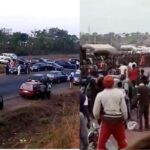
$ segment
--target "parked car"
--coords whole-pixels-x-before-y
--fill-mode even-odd
[[[28,63],[29,64],[30,63],[28,59],[24,58],[18,58],[17,60],[18,64],[23,64],[21,65]]]
[[[63,69],[63,66],[61,66],[54,62],[48,61],[46,62],[53,67],[53,70],[62,71],[63,71],[64,67]]]
[[[51,71],[47,74],[47,78],[48,76],[50,80],[54,83],[66,82],[68,78],[68,75],[61,71]]]
[[[76,69],[76,65],[70,63],[63,60],[59,60],[54,62],[57,63],[59,65],[65,67],[63,68],[72,69]]]
[[[50,61],[49,59],[41,58],[40,57],[39,62],[43,62],[46,63]]]
[[[30,59],[30,61],[31,65],[38,63],[40,63],[40,59],[38,58],[34,58]]]
[[[29,77],[28,81],[33,81],[46,83],[45,82],[49,83],[47,82],[51,82],[47,76],[46,74],[33,74]]]
[[[75,58],[70,58],[69,61],[71,64],[75,64],[76,66],[76,62],[80,60]]]
[[[73,82],[74,85],[79,85],[80,83],[80,72],[75,72]]]
[[[40,62],[41,63],[36,63],[31,66],[30,69],[32,71],[42,71],[49,70],[53,70],[53,67],[50,65],[49,64]]]
[[[28,81],[24,83],[20,86],[19,90],[19,94],[23,97],[26,97],[24,96],[29,97],[34,97],[39,95],[40,93],[40,85],[44,83],[33,81]]]
[[[0,56],[0,63],[2,64],[6,64],[11,61],[11,58],[6,56]]]
[[[17,56],[15,53],[2,53],[2,55],[8,57],[12,59],[17,60],[18,57]]]

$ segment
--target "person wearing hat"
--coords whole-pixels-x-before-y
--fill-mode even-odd
[[[125,127],[124,122],[127,118],[128,117],[127,112],[127,108],[124,96],[122,91],[117,88],[115,88],[113,87],[114,83],[114,80],[112,76],[111,76],[108,75],[104,77],[103,82],[105,89],[101,92],[98,93],[95,100],[93,111],[94,116],[98,121],[101,115],[101,129],[99,135],[97,148],[98,150],[102,150],[106,149],[105,146],[106,143],[111,134],[112,134],[117,141],[119,149],[125,148],[127,145],[125,134]],[[103,112],[101,111],[103,108]],[[101,114],[99,113],[102,112]]]

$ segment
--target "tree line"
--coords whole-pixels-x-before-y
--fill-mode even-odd
[[[20,32],[15,32],[11,33],[9,30],[4,28],[5,29],[0,29],[0,53],[5,52],[15,53],[18,55],[37,55],[56,54],[64,54],[75,53],[79,53],[79,40],[77,36],[75,35],[67,34],[69,33],[65,30],[57,28],[54,28],[39,30],[32,31],[31,34],[24,33]]]

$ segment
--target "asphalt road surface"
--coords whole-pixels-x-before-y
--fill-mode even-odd
[[[32,73],[29,75],[27,75],[23,74],[19,76],[17,75],[1,75],[0,78],[0,96],[1,94],[4,98],[4,100],[9,97],[16,96],[20,93],[18,93],[19,88],[23,82],[24,82],[28,79],[30,75],[33,74],[37,73],[35,72],[33,73]],[[65,82],[66,83],[54,84],[52,87],[52,91],[53,93],[57,93],[58,91],[58,93],[65,88],[68,88],[69,87],[69,83]],[[73,71],[69,69],[65,69],[64,72],[68,74],[70,74],[71,71]],[[48,73],[46,72],[37,72],[39,73]]]

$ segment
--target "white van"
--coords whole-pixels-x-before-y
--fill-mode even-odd
[[[17,55],[13,53],[2,53],[3,56],[9,57],[16,60],[17,59]]]

